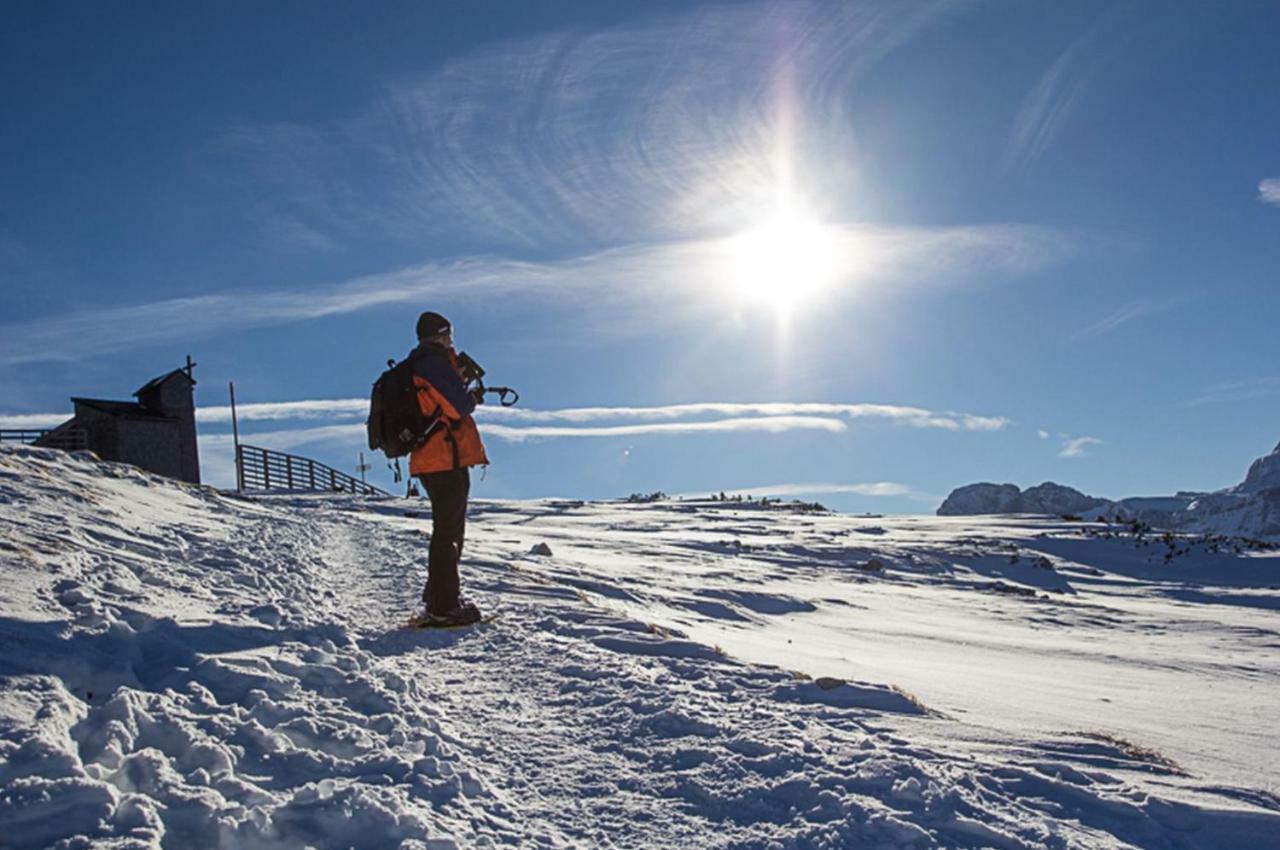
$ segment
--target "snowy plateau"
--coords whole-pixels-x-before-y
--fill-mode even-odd
[[[1280,552],[1259,540],[1146,532],[1112,524],[1023,516],[865,518],[774,504],[662,499],[646,502],[480,501],[473,504],[463,567],[464,590],[496,619],[465,630],[417,631],[400,628],[420,593],[431,521],[422,503],[328,493],[243,497],[53,450],[6,447],[0,454],[0,846],[8,848],[632,848],[1280,848]]]

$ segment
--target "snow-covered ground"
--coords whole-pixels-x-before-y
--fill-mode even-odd
[[[429,516],[423,503],[317,495],[243,499],[54,451],[0,448],[0,846],[21,848],[666,847],[1274,848],[1280,845],[1280,553],[1211,540],[1140,538],[1100,526],[1016,517],[862,518],[710,502],[478,502],[473,508],[463,575],[465,589],[498,619],[464,631],[422,632],[396,628],[414,605],[424,573]]]

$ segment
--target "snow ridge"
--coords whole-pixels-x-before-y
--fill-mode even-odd
[[[625,612],[648,593],[641,583],[568,570],[570,561],[530,554],[528,524],[571,513],[594,518],[603,510],[583,503],[481,504],[465,577],[482,607],[501,610],[497,622],[462,631],[418,632],[394,628],[416,595],[429,524],[399,501],[330,496],[246,500],[57,451],[0,448],[0,570],[0,837],[12,848],[236,848],[667,847],[1262,847],[1280,825],[1280,804],[1268,792],[1220,791],[1214,799],[1158,793],[1179,771],[1119,742],[1069,735],[1011,758],[1004,746],[921,744],[916,734],[949,722],[889,686],[808,677],[738,661],[714,647]],[[740,623],[807,615],[813,604],[750,587],[698,598],[714,614]],[[620,506],[606,516],[642,535],[688,510],[659,506]]]

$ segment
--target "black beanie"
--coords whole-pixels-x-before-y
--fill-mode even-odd
[[[416,333],[419,340],[433,337],[451,330],[451,324],[445,317],[435,312],[428,311],[421,314],[417,322]]]

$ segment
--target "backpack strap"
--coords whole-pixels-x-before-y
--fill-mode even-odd
[[[459,468],[460,462],[460,456],[457,441],[451,424],[445,421],[445,429],[446,439],[450,445],[452,456],[452,463],[453,469]]]

